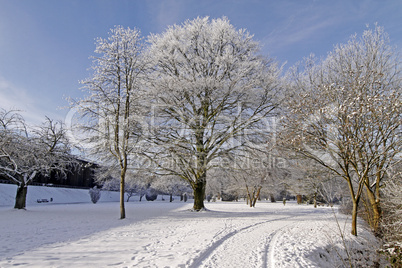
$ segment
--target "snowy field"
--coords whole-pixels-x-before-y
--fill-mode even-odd
[[[373,265],[368,259],[370,255],[362,244],[367,245],[373,250],[378,246],[370,234],[360,223],[357,238],[350,236],[350,222],[347,216],[338,213],[327,207],[314,208],[310,205],[299,205],[289,201],[285,206],[281,203],[258,202],[255,208],[250,208],[243,202],[216,202],[206,203],[208,211],[198,212],[191,212],[192,202],[184,203],[177,200],[171,203],[167,201],[141,202],[135,197],[126,206],[127,219],[119,220],[119,203],[105,201],[116,201],[117,193],[103,193],[101,202],[94,204],[90,203],[88,191],[42,187],[30,187],[28,191],[28,201],[27,210],[14,210],[7,200],[7,192],[13,197],[15,193],[15,186],[0,184],[0,263],[0,267],[193,267],[338,267],[349,266],[346,253],[345,246],[353,259],[354,264],[360,267],[369,267]],[[61,194],[64,190],[76,191],[73,200]],[[35,203],[36,198],[54,198],[52,203]],[[334,214],[338,219],[340,226],[346,237],[344,245]],[[76,204],[65,204],[78,200]]]

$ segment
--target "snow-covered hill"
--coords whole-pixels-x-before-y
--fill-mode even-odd
[[[34,186],[28,186],[27,199],[27,207],[34,205],[47,205],[51,204],[82,203],[92,203],[89,195],[88,190],[81,189],[63,188],[56,187]],[[17,190],[17,186],[13,184],[0,184],[0,206],[14,206],[16,192]],[[98,202],[110,202],[119,201],[119,193],[111,191],[102,191],[101,197]],[[38,203],[37,200],[39,199],[45,199],[49,201],[49,203]]]

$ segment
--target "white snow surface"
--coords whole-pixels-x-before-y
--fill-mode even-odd
[[[207,211],[191,212],[192,203],[191,199],[186,203],[180,202],[178,198],[173,202],[159,200],[152,202],[138,202],[138,197],[134,197],[126,205],[126,219],[119,220],[119,211],[118,192],[103,192],[100,202],[92,204],[87,190],[79,190],[30,186],[28,190],[27,210],[16,210],[12,208],[16,189],[14,185],[0,184],[0,267],[195,267],[338,267],[349,266],[347,251],[356,267],[369,267],[373,265],[370,258],[377,245],[377,241],[360,221],[358,230],[359,237],[350,236],[350,218],[337,212],[337,208],[321,207],[315,208],[311,205],[298,205],[290,200],[284,207],[283,203],[257,202],[256,208],[250,208],[243,202],[206,202]],[[53,197],[54,202],[36,204],[36,199]],[[341,233],[345,235],[345,239],[341,240]]]

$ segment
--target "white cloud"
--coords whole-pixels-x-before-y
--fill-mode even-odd
[[[49,113],[45,104],[46,100],[41,100],[36,97],[32,92],[28,92],[26,89],[19,87],[13,83],[4,78],[5,77],[0,76],[0,107],[7,110],[19,110],[21,114],[29,125],[35,125],[39,124],[44,121],[45,115],[52,117],[56,114],[53,112]]]
[[[284,46],[292,46],[299,42],[308,40],[321,35],[323,30],[328,29],[332,26],[337,25],[341,21],[345,19],[343,18],[332,15],[315,8],[307,7],[299,10],[287,18],[265,37],[264,43],[268,45],[272,45],[276,44],[280,47]]]
[[[159,32],[163,31],[170,25],[179,24],[183,21],[180,21],[182,16],[181,16],[183,9],[186,5],[185,6],[186,1],[178,0],[172,0],[170,1],[148,1],[147,3],[150,14],[154,21],[155,25]]]

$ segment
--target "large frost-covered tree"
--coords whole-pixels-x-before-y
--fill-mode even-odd
[[[375,30],[366,30],[360,38],[353,36],[348,43],[336,46],[326,59],[321,62],[317,63],[311,58],[307,59],[305,68],[303,72],[294,72],[289,92],[283,124],[288,139],[284,139],[299,153],[317,162],[345,180],[348,186],[353,205],[352,218],[352,234],[357,235],[356,223],[358,206],[362,193],[366,189],[373,211],[372,228],[377,229],[381,214],[380,205],[380,188],[388,170],[395,162],[395,157],[401,150],[400,130],[402,109],[401,94],[401,82],[400,61],[394,49],[389,46],[388,38],[381,27],[376,26]]]
[[[100,57],[94,57],[93,74],[87,79],[82,82],[88,94],[87,98],[81,100],[76,103],[83,114],[84,123],[81,127],[86,133],[87,139],[83,142],[89,143],[92,150],[92,155],[98,157],[101,163],[105,163],[110,166],[118,166],[120,181],[120,219],[125,218],[124,195],[125,178],[130,159],[130,154],[135,153],[140,130],[136,117],[138,114],[141,83],[143,79],[144,69],[144,61],[142,55],[143,45],[139,30],[117,26],[111,30],[107,39],[97,38],[95,51]]]
[[[153,66],[152,79],[149,86],[153,107],[153,131],[149,140],[156,146],[148,153],[148,157],[157,163],[159,168],[166,174],[175,175],[189,182],[194,192],[194,210],[198,211],[204,208],[204,202],[207,172],[221,156],[241,146],[243,142],[239,137],[246,131],[253,131],[261,119],[270,115],[276,106],[274,97],[278,86],[279,71],[277,65],[259,54],[259,45],[245,29],[238,30],[225,18],[211,20],[206,17],[187,21],[183,24],[169,27],[164,33],[151,36],[149,54]]]
[[[23,119],[16,111],[7,111],[0,108],[0,175],[18,185],[15,203],[15,209],[24,209],[26,206],[26,198],[28,186],[35,178],[39,174],[46,175],[53,170],[60,172],[64,172],[72,168],[76,161],[70,154],[70,144],[66,137],[64,125],[60,122],[47,118],[45,122],[39,127],[28,130]]]

